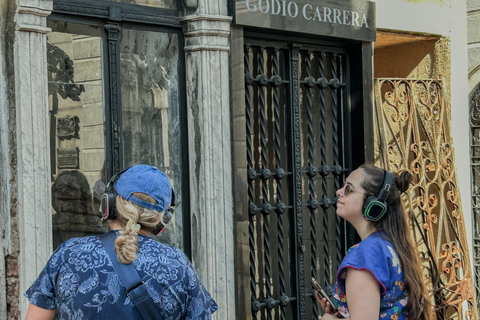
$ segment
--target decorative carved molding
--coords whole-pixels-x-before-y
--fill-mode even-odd
[[[101,8],[82,5],[65,3],[54,3],[53,12],[67,14],[88,16],[109,19],[111,11],[107,8]],[[180,18],[174,17],[155,14],[129,12],[127,11],[120,11],[120,21],[139,22],[161,25],[180,26]],[[114,7],[119,11],[121,10],[117,7]]]
[[[49,9],[40,8],[30,7],[19,7],[17,13],[22,14],[27,14],[34,15],[42,17],[47,17],[51,12],[51,10]]]
[[[33,32],[45,34],[51,31],[50,28],[46,28],[46,17],[51,14],[51,1],[42,1],[44,7],[28,6],[20,5],[17,10],[15,19],[16,25],[16,29],[19,31],[29,32]]]
[[[71,4],[61,3],[55,2],[53,6],[53,12],[83,15],[108,18],[109,14],[109,10],[107,9],[90,7]]]
[[[150,23],[154,24],[169,25],[177,26],[180,25],[180,20],[179,18],[169,17],[154,15],[150,15],[134,13],[122,12],[121,16],[122,20],[140,22]]]
[[[112,165],[113,173],[117,173],[120,172],[122,167],[120,155],[121,155],[120,149],[121,143],[120,141],[121,137],[121,123],[120,104],[121,98],[120,94],[119,63],[119,36],[121,29],[118,24],[109,24],[105,26],[108,34],[108,47],[109,69],[110,99],[110,107],[112,123],[111,125],[112,131],[112,148],[113,154]]]
[[[230,51],[230,46],[229,39],[230,33],[231,17],[225,16],[197,15],[189,16],[182,20],[185,27],[184,33],[185,37],[185,52],[200,51]]]

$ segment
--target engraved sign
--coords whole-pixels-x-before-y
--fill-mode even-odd
[[[61,169],[78,169],[79,167],[79,149],[75,147],[71,148],[61,148],[57,149],[57,154],[58,168]]]
[[[375,3],[370,1],[354,0],[285,0],[233,0],[235,4],[234,23],[240,25],[279,30],[305,33],[366,41],[376,41],[375,13]]]

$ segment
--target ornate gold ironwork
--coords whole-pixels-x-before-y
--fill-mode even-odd
[[[392,79],[376,79],[375,84],[375,127],[376,163],[393,171],[408,169],[414,176],[413,186],[404,196],[407,211],[410,219],[413,235],[417,245],[423,268],[424,279],[428,289],[434,319],[477,319],[475,299],[464,222],[457,181],[450,129],[450,106],[446,97],[442,80]]]

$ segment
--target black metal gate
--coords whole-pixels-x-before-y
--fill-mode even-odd
[[[259,319],[318,319],[321,314],[312,294],[309,278],[314,277],[324,286],[332,286],[335,280],[336,271],[345,251],[347,234],[344,222],[335,215],[335,191],[341,187],[347,169],[352,166],[345,152],[346,138],[345,129],[349,127],[350,116],[349,112],[348,53],[337,47],[310,46],[252,40],[246,39],[244,47],[246,145],[247,153],[249,292],[243,299],[251,302],[251,313],[247,311],[246,318]],[[247,240],[244,244],[246,254]]]

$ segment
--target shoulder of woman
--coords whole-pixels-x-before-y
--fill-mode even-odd
[[[369,237],[365,240],[360,243],[358,252],[356,254],[359,260],[364,261],[365,265],[370,263],[375,270],[389,274],[395,273],[400,273],[401,271],[398,254],[393,244],[380,232]]]
[[[395,250],[389,241],[375,235],[370,236],[356,245],[350,248],[341,265],[346,265],[357,266],[358,268],[365,267],[373,267],[377,268],[388,267],[387,263],[387,258],[391,257]],[[381,257],[385,257],[386,259],[378,259]],[[381,265],[385,264],[385,266]]]
[[[183,264],[188,264],[189,260],[183,251],[176,247],[172,245],[159,242],[154,239],[148,238],[143,241],[142,247],[141,251],[149,255],[151,254],[155,255],[159,255],[165,260],[176,260]]]
[[[54,254],[60,252],[62,252],[70,250],[79,246],[83,246],[88,244],[92,244],[96,243],[96,240],[101,241],[95,236],[90,236],[86,237],[81,237],[71,238],[66,240],[59,245],[55,250]]]

